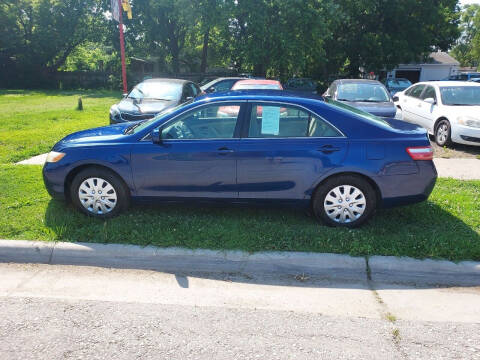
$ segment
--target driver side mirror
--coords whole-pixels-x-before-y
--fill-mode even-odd
[[[161,134],[161,129],[157,128],[156,128],[152,130],[151,135],[152,143],[156,144],[160,144],[162,143]]]
[[[425,102],[430,104],[432,105],[436,104],[436,102],[434,98],[428,98],[424,99]]]
[[[122,94],[123,98],[126,98],[128,95],[128,93],[124,93]]]
[[[399,97],[397,96],[393,96],[393,101],[395,102],[399,101]]]
[[[206,93],[211,93],[215,92],[215,86],[214,88],[213,86],[205,90]]]

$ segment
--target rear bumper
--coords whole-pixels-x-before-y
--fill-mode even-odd
[[[416,161],[418,172],[415,174],[380,176],[375,179],[380,189],[382,200],[381,208],[387,208],[421,202],[427,200],[434,188],[437,177],[437,172],[433,161]]]

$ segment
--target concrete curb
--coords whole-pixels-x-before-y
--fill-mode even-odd
[[[371,256],[368,260],[370,270],[371,280],[378,282],[387,281],[391,282],[393,279],[400,282],[406,281],[425,282],[431,281],[446,284],[471,285],[480,285],[480,262],[466,261],[455,263],[448,261],[427,259],[421,260],[405,257],[381,256]]]
[[[242,251],[222,251],[198,249],[145,247],[132,245],[88,243],[46,242],[15,240],[0,240],[0,262],[61,264],[68,265],[88,265],[92,266],[157,270],[165,272],[184,273],[201,272],[259,274],[271,273],[277,275],[297,275],[302,273],[336,278],[365,280],[367,276],[366,258],[345,255],[293,252],[262,252],[250,254]],[[441,284],[455,284],[480,285],[480,262],[462,262],[457,264],[448,261],[427,259],[423,260],[385,256],[372,256],[367,260],[372,280],[378,282],[421,282]]]

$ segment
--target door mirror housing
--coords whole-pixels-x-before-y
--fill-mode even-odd
[[[437,103],[436,102],[434,98],[428,98],[424,99],[424,102],[428,103],[433,105]]]
[[[128,95],[128,93],[124,93],[122,94],[123,98],[126,98]]]
[[[157,128],[156,128],[152,130],[151,135],[152,143],[156,144],[160,144],[162,143],[161,134],[161,129]]]
[[[397,96],[393,96],[393,101],[395,102],[399,101],[399,97]]]

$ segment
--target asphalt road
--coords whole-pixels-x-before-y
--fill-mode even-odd
[[[310,277],[306,273],[293,277],[262,276],[257,278],[238,274],[171,274],[145,270],[128,270],[73,266],[14,264],[0,264],[0,359],[306,359],[480,359],[480,291],[479,287],[457,288],[417,287],[410,284],[388,284],[357,280],[353,281]]]

